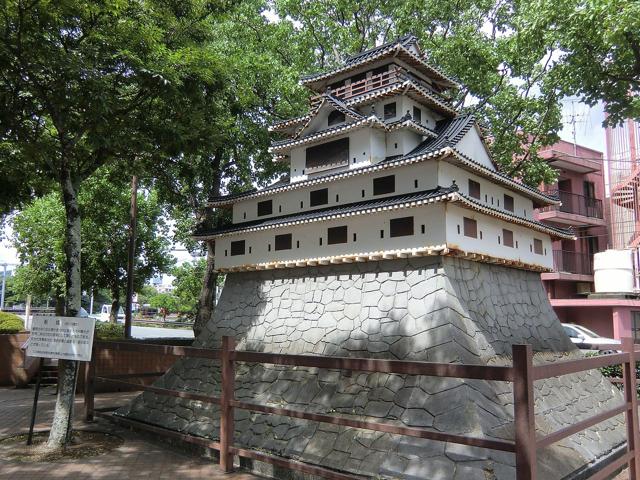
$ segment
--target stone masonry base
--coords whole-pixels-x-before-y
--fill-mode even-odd
[[[223,334],[236,337],[238,350],[498,365],[510,364],[511,344],[531,343],[535,352],[534,362],[541,363],[579,357],[548,302],[538,273],[446,257],[424,258],[228,274],[216,313],[194,345],[219,349]],[[313,412],[320,412],[495,439],[513,439],[513,397],[510,383],[485,381],[244,364],[236,368],[236,398]],[[513,479],[515,475],[513,454],[448,443],[398,436],[237,410],[235,439],[238,445],[373,478],[426,479]],[[551,432],[621,403],[621,394],[596,371],[535,382],[536,428],[540,434]],[[625,438],[622,416],[614,418],[538,452],[539,478],[560,479],[585,471],[617,450]],[[195,435],[218,439],[219,418],[216,406],[146,392],[117,414]],[[211,394],[219,393],[220,373],[217,362],[185,358],[155,384],[162,387]]]

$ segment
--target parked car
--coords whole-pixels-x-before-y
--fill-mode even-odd
[[[567,323],[563,323],[562,326],[572,342],[580,349],[594,351],[605,354],[618,352],[620,350],[615,346],[619,346],[622,342],[611,338],[603,337],[581,325]]]
[[[111,305],[103,304],[99,317],[97,317],[98,320],[104,322],[109,322],[110,320],[111,309]],[[124,316],[124,311],[121,306],[117,315],[117,323],[124,323],[125,314]]]

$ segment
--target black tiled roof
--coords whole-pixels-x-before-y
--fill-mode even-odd
[[[408,47],[414,43],[417,43],[417,39],[412,35],[407,35],[391,42],[373,48],[347,58],[343,64],[330,70],[323,72],[318,72],[302,76],[300,81],[303,83],[311,82],[316,79],[327,78],[332,75],[343,71],[347,71],[357,67],[358,65],[363,64],[372,59],[383,56],[387,53],[393,52],[395,49],[399,49],[412,56],[425,65],[431,72],[442,80],[449,82],[453,85],[456,85],[456,81],[447,76],[437,67],[431,64],[421,55],[417,55],[409,51]]]
[[[435,130],[437,137],[427,139],[421,143],[413,150],[405,156],[408,157],[429,153],[439,150],[446,147],[455,147],[457,144],[473,126],[476,118],[472,115],[462,115],[452,119],[437,121]]]
[[[419,156],[437,152],[447,147],[455,148],[457,144],[474,125],[475,119],[474,115],[467,114],[458,116],[452,119],[438,121],[434,130],[438,137],[426,139],[413,150],[404,156],[396,155],[388,157],[376,165],[408,159]],[[209,201],[214,202],[222,200],[230,201],[257,193],[257,189],[252,189],[245,192],[213,198]],[[547,195],[528,185],[518,183],[519,187],[534,194],[557,200],[557,198]],[[284,187],[282,181],[259,190],[260,194],[265,194],[272,190]],[[345,172],[334,172],[313,177],[314,182],[320,179],[340,176]],[[496,170],[491,173],[512,183],[516,181],[512,177]],[[482,169],[487,168],[457,151],[455,152],[466,161]],[[307,185],[303,180],[299,186]],[[351,170],[354,174],[358,170]],[[361,167],[365,169],[369,167]]]
[[[357,54],[347,57],[344,63],[347,64],[360,63],[361,61],[373,56],[389,47],[394,46],[398,44],[405,46],[409,46],[417,41],[416,36],[409,34],[392,41]]]
[[[448,194],[457,191],[457,186],[451,187],[439,187],[434,189],[382,198],[323,208],[305,212],[261,219],[235,224],[228,225],[209,231],[196,231],[194,235],[197,237],[223,234],[255,227],[268,227],[283,223],[292,222],[303,221],[330,215],[337,215],[370,208],[378,208],[407,202],[424,200]]]

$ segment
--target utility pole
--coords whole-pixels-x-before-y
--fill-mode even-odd
[[[3,273],[2,284],[0,302],[0,311],[5,309],[4,308],[5,296],[6,278],[7,268],[8,264],[7,263],[3,264]]]
[[[136,246],[137,207],[137,202],[138,180],[135,174],[132,178],[131,189],[130,220],[128,254],[127,279],[127,283],[125,309],[125,338],[131,338],[133,293],[134,279],[135,250]]]

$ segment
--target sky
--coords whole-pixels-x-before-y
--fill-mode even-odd
[[[604,115],[603,107],[600,103],[594,107],[590,107],[573,98],[568,98],[563,103],[563,121],[564,127],[560,134],[561,139],[573,142],[574,132],[577,143],[599,151],[605,152],[605,132],[602,126]],[[11,236],[11,231],[9,227],[5,227],[3,239],[0,243],[0,265],[6,263],[17,264],[18,260],[15,249],[11,248],[10,242],[5,239]],[[178,263],[190,261],[191,257],[178,246],[172,253],[177,259]]]

